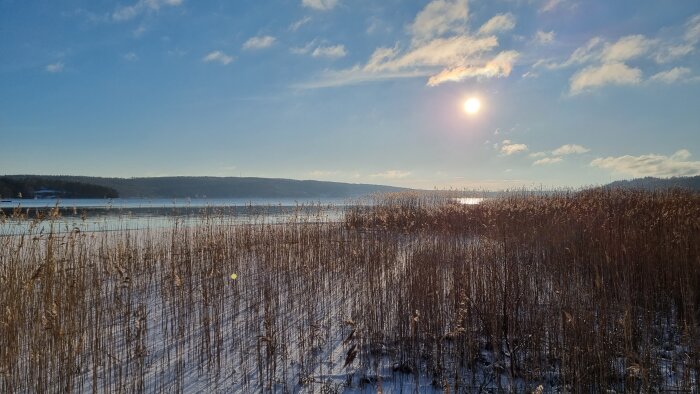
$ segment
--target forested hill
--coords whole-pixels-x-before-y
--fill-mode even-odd
[[[31,198],[47,196],[65,198],[115,198],[120,195],[116,190],[110,187],[72,180],[67,180],[48,177],[26,176],[0,176],[0,198],[4,199],[23,198]]]
[[[357,197],[377,192],[388,192],[404,190],[400,188],[379,185],[330,182],[319,181],[264,178],[238,177],[165,177],[143,178],[115,178],[68,176],[5,176],[0,179],[19,180],[31,180],[36,179],[95,185],[116,190],[121,198],[134,197],[163,198],[194,198],[198,197],[219,198],[339,198]]]
[[[637,179],[616,181],[605,186],[611,188],[640,189],[649,190],[653,190],[675,188],[682,188],[696,191],[700,191],[700,176],[694,176],[690,177],[657,178],[652,177],[638,178]]]

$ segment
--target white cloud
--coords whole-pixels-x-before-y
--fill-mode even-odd
[[[292,31],[296,31],[304,25],[308,23],[312,20],[312,18],[308,16],[305,17],[293,23],[289,26],[289,30]]]
[[[294,54],[302,55],[309,54],[314,57],[318,58],[322,57],[329,58],[341,58],[347,56],[347,51],[344,45],[319,45],[317,40],[312,40],[302,47],[293,47],[289,50]]]
[[[50,73],[58,73],[63,71],[64,69],[64,63],[60,61],[55,63],[47,65],[45,68],[46,71]]]
[[[437,37],[443,36],[447,33],[464,33],[466,30],[466,25],[469,13],[467,0],[433,0],[425,6],[425,8],[419,12],[410,28],[411,33],[415,42],[427,41]]]
[[[690,44],[694,45],[700,42],[700,14],[696,14],[688,20],[689,21],[685,24],[686,30],[684,36],[685,40]]]
[[[380,173],[372,174],[369,176],[373,178],[394,179],[401,179],[409,177],[412,173],[408,171],[396,170],[388,170]]]
[[[562,2],[563,4],[563,0],[544,0],[544,4],[540,7],[540,12],[550,12],[557,8]]]
[[[134,61],[139,60],[139,59],[138,55],[133,52],[126,53],[128,54],[123,55],[124,60],[130,61]]]
[[[535,42],[542,45],[550,44],[554,42],[555,38],[555,32],[553,31],[546,32],[541,30],[539,30],[535,33],[534,40]]]
[[[601,54],[601,60],[606,63],[623,62],[643,55],[649,51],[656,42],[655,40],[651,40],[642,35],[631,35],[620,38],[617,42],[606,45]]]
[[[593,37],[583,46],[576,49],[569,58],[562,66],[567,66],[575,64],[581,64],[589,61],[598,56],[597,49],[604,41],[599,37]]]
[[[602,38],[598,37],[591,38],[586,44],[576,49],[565,62],[561,63],[549,62],[542,60],[536,63],[534,67],[544,67],[548,69],[558,69],[592,62],[611,63],[622,63],[628,60],[641,56],[646,53],[655,45],[656,41],[648,39],[642,35],[631,35],[623,37],[612,43],[607,43]]]
[[[685,149],[681,149],[674,153],[671,157],[672,160],[686,160],[690,158],[691,154],[689,150]]]
[[[642,68],[648,67],[649,62],[640,61],[644,59],[651,59],[661,64],[670,62],[685,56],[695,51],[695,47],[700,41],[700,13],[688,19],[681,32],[679,28],[666,29],[653,38],[639,34],[627,35],[611,42],[599,37],[592,38],[584,45],[578,48],[564,61],[558,61],[551,59],[541,59],[532,66],[532,71],[525,74],[527,76],[536,75],[535,69],[542,68],[552,70],[576,66],[583,66],[570,79],[570,94],[574,95],[608,85],[636,85],[642,83]],[[686,67],[675,67],[651,76],[650,81],[670,83],[684,80],[689,81],[700,80],[700,78],[687,78],[691,71]],[[670,37],[663,38],[666,31],[676,32]]]
[[[695,47],[692,45],[683,43],[683,44],[674,45],[668,44],[663,46],[657,51],[655,55],[655,59],[657,63],[667,63],[685,56],[693,52]]]
[[[267,48],[271,46],[276,42],[276,38],[272,36],[255,36],[257,37],[252,37],[246,41],[243,45],[243,49],[262,49]]]
[[[116,21],[125,21],[130,20],[146,12],[154,12],[165,6],[178,6],[182,4],[184,0],[138,0],[134,5],[118,7],[112,14],[112,19]]]
[[[498,54],[495,58],[480,66],[460,66],[450,69],[446,69],[438,74],[431,77],[428,82],[428,86],[435,86],[448,81],[454,81],[456,82],[471,78],[484,78],[505,77],[509,76],[512,70],[513,64],[518,55],[517,51],[506,51]]]
[[[505,14],[499,14],[493,17],[485,23],[481,27],[478,32],[480,34],[485,35],[502,32],[506,32],[512,30],[516,25],[515,18],[510,12]]]
[[[496,48],[498,44],[496,37],[475,38],[467,36],[457,36],[448,38],[438,38],[413,48],[400,56],[398,47],[390,48],[378,48],[372,55],[365,68],[369,71],[378,71],[397,70],[409,68],[428,67],[441,67],[452,65],[460,65],[466,59],[472,59],[477,55]]]
[[[552,60],[542,59],[536,62],[533,66],[533,68],[543,68],[551,70],[560,69],[576,65],[587,63],[596,60],[600,59],[600,46],[605,42],[599,37],[593,37],[582,46],[576,49],[565,62],[558,63]]]
[[[593,88],[598,88],[607,85],[635,85],[641,82],[642,73],[640,69],[630,67],[623,63],[610,63],[597,66],[590,66],[585,68],[572,76],[570,80],[570,93],[573,95],[578,94]]]
[[[523,144],[514,143],[510,140],[504,140],[501,145],[500,150],[501,153],[507,155],[512,155],[518,153],[527,151],[528,149],[527,145]]]
[[[565,144],[550,152],[544,152],[546,151],[532,153],[528,155],[531,158],[538,159],[532,163],[537,166],[542,165],[549,165],[561,162],[564,160],[564,156],[576,154],[581,154],[589,152],[590,150],[583,146],[575,144]]]
[[[329,88],[367,83],[395,79],[407,78],[426,77],[430,74],[424,70],[389,71],[377,72],[368,72],[358,65],[351,68],[342,70],[325,70],[319,77],[309,81],[293,85],[295,88],[308,89]]]
[[[310,53],[314,48],[317,45],[316,40],[312,40],[306,44],[302,47],[294,47],[290,48],[290,52],[294,54],[301,55]]]
[[[636,156],[627,155],[618,157],[597,158],[590,163],[591,166],[609,170],[618,173],[636,177],[654,176],[659,177],[684,176],[689,176],[700,175],[700,161],[689,161],[690,153],[687,149],[683,149],[670,156],[655,154],[651,154]]]
[[[581,154],[586,153],[591,150],[580,145],[574,144],[566,144],[552,151],[552,154],[556,156],[561,156],[575,154]]]
[[[547,157],[540,159],[533,162],[533,165],[549,165],[561,162],[563,161],[563,157]]]
[[[688,20],[684,25],[684,34],[680,37],[674,38],[660,44],[655,55],[655,60],[659,63],[667,63],[685,56],[695,51],[695,47],[700,41],[700,14],[698,14],[688,19]]]
[[[217,50],[209,53],[201,60],[204,62],[217,62],[223,65],[227,65],[231,63],[234,59],[234,57],[228,55],[221,51]]]
[[[320,46],[314,49],[310,54],[314,57],[321,57],[337,59],[335,58],[341,58],[347,55],[347,52],[344,45],[334,45],[332,46]]]
[[[327,70],[314,80],[295,86],[305,88],[333,87],[365,82],[399,78],[432,77],[426,82],[430,86],[435,86],[448,81],[460,81],[470,78],[492,78],[509,76],[518,53],[514,51],[503,51],[494,54],[499,45],[497,37],[490,35],[468,35],[467,30],[468,11],[467,0],[432,0],[418,14],[408,29],[412,43],[405,49],[398,43],[392,47],[380,47],[375,50],[366,62],[344,70]],[[300,54],[315,53],[320,56],[322,52],[313,40],[304,47],[291,48],[291,52]],[[505,27],[503,21],[508,22],[512,16],[503,16],[495,21],[489,30]],[[344,53],[337,49],[338,54]]]
[[[670,70],[660,72],[652,76],[649,80],[656,82],[661,82],[669,84],[677,82],[684,79],[690,75],[691,71],[689,68],[683,67],[676,67]]]
[[[317,10],[323,11],[327,11],[332,9],[338,4],[338,0],[302,0],[302,6],[310,8]]]

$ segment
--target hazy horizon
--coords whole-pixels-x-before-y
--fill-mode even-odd
[[[489,187],[485,184],[480,186],[475,185],[458,187],[450,186],[441,188],[436,186],[431,189],[426,189],[415,187],[406,187],[394,185],[388,182],[382,183],[377,182],[373,183],[346,181],[340,181],[329,179],[325,180],[294,178],[264,177],[251,177],[199,175],[169,175],[165,176],[139,177],[141,176],[124,177],[112,177],[94,176],[94,178],[121,179],[147,179],[170,178],[251,178],[267,180],[287,180],[303,182],[309,181],[339,183],[358,185],[371,185],[395,187],[424,192],[436,191],[477,192],[493,193],[519,191],[545,191],[580,190],[604,186],[616,182],[584,184],[575,186],[556,185],[556,184],[549,185],[542,183],[538,184],[536,183],[517,185],[509,187]],[[93,176],[58,174],[0,174],[0,177],[6,176],[17,177],[15,176],[44,177],[83,177],[92,178]],[[617,181],[629,181],[640,180],[645,178],[656,179],[687,179],[688,177],[663,177],[659,178],[655,177],[630,178],[620,179]],[[191,198],[189,197],[179,197],[182,198]]]
[[[110,177],[217,176],[280,178],[388,185],[421,189],[444,188],[503,189],[525,187],[578,187],[646,176],[662,177],[700,175],[700,112],[696,108],[700,98],[700,6],[699,2],[531,0],[432,0],[412,1],[284,0],[275,2],[163,0],[30,2],[0,0],[0,136],[9,143],[0,144],[0,172],[7,174],[74,175]],[[472,109],[463,107],[469,98],[476,100]]]

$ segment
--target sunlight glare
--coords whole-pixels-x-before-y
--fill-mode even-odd
[[[479,99],[473,97],[464,102],[464,109],[467,114],[472,115],[478,113],[481,107],[481,103]]]

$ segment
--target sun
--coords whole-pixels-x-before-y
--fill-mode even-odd
[[[478,113],[480,111],[481,105],[481,101],[477,98],[471,97],[473,98],[470,98],[464,102],[464,109],[466,113],[470,115],[474,115]]]

